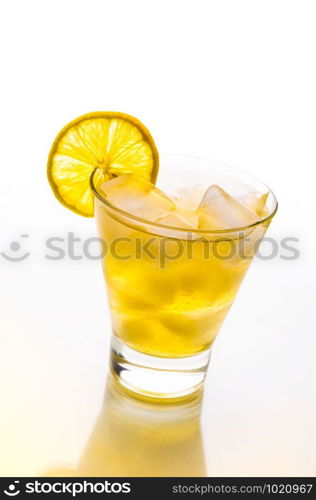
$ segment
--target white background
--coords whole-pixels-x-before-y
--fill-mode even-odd
[[[299,238],[300,259],[255,262],[215,345],[202,414],[202,432],[208,475],[314,475],[316,471],[315,312],[316,73],[315,68],[316,36],[316,2],[305,0],[139,1],[77,0],[31,1],[2,2],[0,14],[1,77],[1,114],[0,251],[10,254],[10,242],[18,240],[31,255],[21,263],[9,263],[0,255],[0,300],[1,356],[0,474],[39,474],[56,463],[75,467],[100,408],[106,370],[109,324],[100,264],[91,260],[47,262],[44,243],[47,237],[73,231],[81,237],[95,235],[94,222],[71,214],[56,202],[46,180],[46,158],[56,133],[68,122],[83,113],[96,110],[119,110],[139,117],[151,131],[161,152],[186,153],[210,158],[243,168],[272,186],[279,200],[280,208],[268,234],[279,240],[287,236]]]

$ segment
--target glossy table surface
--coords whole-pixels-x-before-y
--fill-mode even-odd
[[[312,276],[301,272],[308,262],[256,261],[249,272],[232,309],[215,343],[203,399],[180,405],[154,405],[138,401],[121,394],[108,377],[108,358],[110,325],[100,264],[94,261],[50,261],[38,254],[21,265],[6,263],[1,266],[5,285],[1,290],[1,362],[0,467],[1,475],[79,475],[96,476],[179,475],[190,476],[197,475],[220,476],[311,475],[316,473],[315,324],[312,314],[315,296]]]

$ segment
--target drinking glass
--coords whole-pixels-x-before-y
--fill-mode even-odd
[[[174,155],[161,155],[157,186],[166,193],[185,192],[190,207],[196,207],[204,193],[210,185],[218,185],[240,203],[249,203],[262,198],[265,203],[261,216],[247,226],[224,229],[192,229],[181,227],[172,227],[136,216],[112,205],[101,192],[92,173],[91,183],[95,204],[95,215],[103,250],[103,268],[107,290],[112,324],[111,359],[110,364],[112,372],[124,388],[138,397],[169,401],[189,398],[202,389],[208,366],[213,342],[230,308],[248,268],[269,225],[277,210],[277,200],[271,189],[255,178],[237,169],[202,158]],[[230,209],[233,216],[234,204]]]

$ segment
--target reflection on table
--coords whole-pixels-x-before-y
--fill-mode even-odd
[[[206,472],[200,426],[201,394],[193,401],[165,405],[142,401],[129,396],[122,391],[113,377],[109,376],[106,388],[103,408],[98,418],[75,472],[79,476],[205,476]]]

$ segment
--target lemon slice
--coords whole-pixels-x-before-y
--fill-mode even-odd
[[[47,171],[48,179],[55,195],[62,204],[76,213],[88,217],[93,216],[93,198],[89,182],[92,172],[97,169],[95,179],[96,183],[123,174],[132,174],[136,177],[155,182],[157,176],[159,160],[157,148],[148,130],[140,121],[133,117],[119,112],[94,112],[82,116],[66,125],[57,136],[50,151],[48,160]]]

